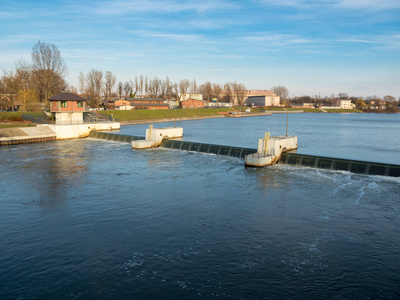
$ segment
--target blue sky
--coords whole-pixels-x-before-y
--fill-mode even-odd
[[[119,81],[131,80],[140,75],[163,78],[169,76],[171,80],[195,79],[199,85],[207,80],[221,84],[232,81],[243,82],[249,89],[269,89],[275,85],[285,85],[293,96],[314,95],[328,96],[346,91],[350,96],[400,96],[400,0],[260,0],[238,1],[211,0],[192,1],[168,0],[164,1],[148,0],[78,1],[0,0],[0,69],[11,70],[18,59],[22,58],[29,61],[32,47],[38,40],[53,43],[58,47],[69,69],[68,82],[76,86],[79,72],[87,73],[91,69],[113,72]]]

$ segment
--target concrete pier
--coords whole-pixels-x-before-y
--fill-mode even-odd
[[[270,137],[269,133],[266,133],[264,138],[259,139],[258,144],[257,152],[253,154],[250,154],[245,157],[245,165],[248,166],[259,167],[263,167],[268,165],[272,165],[278,162],[280,158],[282,153],[291,150],[297,149],[297,136],[282,136]]]
[[[132,141],[131,145],[133,149],[137,149],[154,148],[160,146],[161,142],[165,139],[178,138],[183,137],[183,127],[154,128],[151,124],[147,130],[146,128],[146,136],[145,140]]]

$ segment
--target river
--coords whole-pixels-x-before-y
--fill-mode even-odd
[[[1,196],[0,229],[0,298],[108,299],[113,298],[156,299],[324,299],[341,299],[400,298],[400,264],[400,179],[380,176],[370,176],[278,164],[264,169],[244,168],[242,159],[163,149],[132,150],[128,144],[91,139],[81,139],[0,147]],[[400,115],[362,114],[294,114],[289,116],[289,133],[298,136],[300,153],[400,164]],[[178,122],[184,129],[184,140],[256,148],[257,139],[269,130],[272,135],[285,133],[285,114],[261,117],[210,119]],[[121,127],[121,134],[143,135],[147,125],[132,125]],[[172,124],[153,124],[158,127]]]

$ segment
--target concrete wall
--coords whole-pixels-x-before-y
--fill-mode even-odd
[[[56,124],[64,125],[75,124],[82,124],[83,122],[83,112],[59,112],[55,114],[56,116]]]
[[[182,137],[183,135],[183,128],[181,127],[171,127],[167,128],[158,128],[146,129],[146,140],[151,140],[156,141],[156,144],[159,145],[163,139],[173,138]]]
[[[56,134],[56,139],[62,139],[83,138],[89,136],[90,132],[94,130],[94,131],[117,130],[121,127],[119,122],[110,122],[108,123],[91,123],[75,125],[48,125]]]
[[[268,140],[268,144],[267,155],[274,155],[278,157],[280,157],[281,153],[290,150],[297,149],[297,137],[293,136],[278,136],[276,137],[272,137]],[[258,140],[258,144],[257,153],[259,154],[263,154],[264,144],[264,139],[262,138]]]

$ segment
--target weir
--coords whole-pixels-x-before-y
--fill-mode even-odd
[[[140,140],[144,140],[145,138],[143,137],[126,135],[116,134],[107,133],[103,132],[91,131],[89,135],[90,138],[93,138],[106,140],[125,143],[130,143],[133,141]]]
[[[400,165],[388,164],[345,159],[324,157],[320,156],[306,155],[286,152],[282,154],[278,163],[331,170],[344,171],[361,174],[370,175],[376,175],[396,177],[400,177]],[[241,158],[245,158],[246,155],[256,153],[257,149],[208,144],[169,139],[162,141],[160,146],[164,148],[189,151],[227,156]],[[89,137],[93,138],[126,143],[130,143],[136,140],[144,140],[144,137],[116,134],[101,132],[95,132],[91,131]]]

